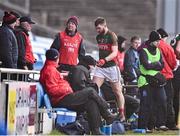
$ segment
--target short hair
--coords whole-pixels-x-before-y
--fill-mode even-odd
[[[133,36],[130,41],[133,42],[134,40],[138,40],[142,39],[138,36]]]
[[[100,24],[106,24],[106,22],[105,18],[101,17],[97,17],[94,24],[95,24],[95,28],[96,27]]]

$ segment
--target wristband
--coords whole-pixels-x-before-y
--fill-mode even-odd
[[[104,57],[105,63],[107,63],[108,62]]]

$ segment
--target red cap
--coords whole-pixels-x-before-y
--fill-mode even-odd
[[[3,19],[3,23],[7,24],[11,24],[15,22],[17,19],[18,18],[14,15],[9,13],[10,12],[5,11],[4,14]]]

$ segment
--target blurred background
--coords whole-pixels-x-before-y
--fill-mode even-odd
[[[17,12],[23,15],[31,15],[32,19],[36,21],[36,25],[34,25],[32,32],[33,32],[32,37],[32,43],[35,52],[43,52],[42,48],[49,48],[55,35],[59,31],[64,30],[66,19],[71,16],[74,15],[78,16],[80,21],[79,26],[79,30],[82,34],[85,40],[87,52],[95,55],[97,50],[95,38],[96,36],[96,32],[94,26],[94,21],[96,17],[101,16],[106,18],[109,29],[113,30],[117,35],[121,35],[129,39],[134,35],[138,35],[142,37],[142,39],[146,39],[151,31],[158,28],[162,27],[172,36],[180,32],[180,0],[0,0],[0,20],[1,22],[5,10],[12,10]]]

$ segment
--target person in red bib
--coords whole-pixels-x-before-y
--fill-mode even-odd
[[[16,30],[15,32],[17,40],[18,46],[18,62],[17,66],[19,69],[32,70],[33,70],[33,65],[36,61],[35,57],[33,55],[32,47],[29,36],[28,32],[30,32],[32,28],[31,24],[35,24],[36,23],[32,21],[30,17],[25,16],[20,18],[20,25]]]
[[[54,41],[51,46],[51,48],[54,48],[58,50],[60,54],[59,57],[59,69],[61,70],[70,71],[72,67],[78,64],[78,60],[79,58],[79,62],[84,55],[85,57],[85,47],[83,44],[83,39],[81,35],[77,30],[78,24],[79,22],[77,17],[75,16],[71,16],[67,21],[65,30],[61,32],[58,33]]]

